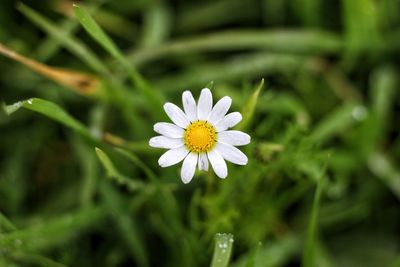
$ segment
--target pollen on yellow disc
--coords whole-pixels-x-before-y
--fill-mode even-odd
[[[185,132],[184,139],[186,145],[190,151],[195,152],[206,152],[212,149],[215,143],[217,138],[215,129],[212,125],[205,121],[198,121],[190,124],[187,128]]]

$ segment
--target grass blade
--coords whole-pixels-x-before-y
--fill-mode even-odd
[[[68,267],[65,265],[60,263],[46,257],[36,254],[27,253],[18,251],[11,251],[6,254],[9,258],[10,258],[20,263],[24,263],[25,265],[23,266],[37,266],[56,267]]]
[[[83,209],[71,214],[65,215],[39,224],[26,229],[19,230],[0,236],[0,247],[6,247],[12,249],[18,249],[30,251],[35,251],[49,247],[52,247],[54,244],[73,236],[77,231],[92,225],[94,225],[105,216],[104,208],[96,207],[91,207],[93,208]]]
[[[354,117],[354,111],[359,107],[364,107],[354,103],[348,103],[341,106],[326,116],[326,118],[317,125],[310,136],[311,140],[322,143],[330,138],[335,135],[342,132],[354,124],[356,121]]]
[[[302,267],[316,267],[315,262],[316,240],[318,224],[318,214],[324,181],[325,169],[326,165],[322,171],[322,174],[319,178],[317,182],[317,186],[315,194],[309,223],[307,232],[307,236],[303,253],[302,262]]]
[[[96,41],[108,52],[125,68],[129,75],[133,83],[147,99],[152,108],[152,110],[157,112],[157,116],[161,118],[162,111],[161,109],[163,102],[161,94],[152,88],[150,86],[136,70],[126,59],[111,39],[100,27],[87,11],[74,3],[74,10],[77,17],[80,22],[84,28],[95,41]]]
[[[38,98],[33,98],[26,100],[17,102],[11,105],[4,105],[3,107],[6,113],[10,115],[15,112],[21,108],[25,108],[39,113],[46,116],[67,126],[73,129],[82,135],[90,139],[93,139],[88,129],[81,123],[65,112],[62,108],[55,104],[51,102]]]
[[[176,92],[182,88],[199,87],[203,86],[211,81],[216,81],[220,84],[227,81],[239,81],[243,79],[258,79],[262,75],[267,75],[271,74],[275,75],[278,73],[288,76],[304,66],[305,57],[296,55],[287,55],[275,53],[268,53],[262,52],[260,53],[252,53],[233,57],[232,59],[222,61],[207,61],[204,63],[199,63],[192,67],[188,67],[181,71],[159,77],[153,84],[158,88],[162,88],[169,93]]]
[[[17,229],[11,221],[1,212],[0,213],[0,234],[4,232],[13,231]]]
[[[215,237],[215,244],[213,257],[212,262],[210,266],[213,267],[227,267],[229,263],[231,254],[232,253],[233,243],[234,242],[232,234],[218,233]]]
[[[80,40],[65,33],[62,28],[54,26],[54,24],[38,13],[24,4],[20,3],[18,6],[18,10],[22,13],[35,24],[45,31],[45,32],[61,42],[68,50],[80,58],[90,67],[97,72],[101,74],[107,74],[108,72],[106,67],[99,58],[86,47]]]
[[[239,130],[243,130],[248,128],[254,116],[255,111],[258,99],[264,84],[264,80],[263,78],[252,94],[246,102],[246,103],[242,109],[241,113],[242,113],[243,118],[241,122],[238,127]]]
[[[145,247],[144,242],[141,238],[140,232],[133,218],[129,215],[127,210],[124,205],[125,201],[123,200],[121,196],[109,183],[103,182],[100,188],[101,193],[106,206],[109,210],[110,214],[115,220],[120,231],[121,236],[125,241],[129,248],[133,258],[137,261],[138,266],[143,267],[149,266],[147,252]]]
[[[280,30],[274,31],[255,31],[238,30],[234,31],[219,32],[187,39],[178,40],[152,48],[148,48],[136,50],[128,55],[128,60],[136,65],[141,64],[167,56],[212,51],[227,51],[249,49],[257,49],[268,50],[276,52],[306,54],[334,54],[340,52],[343,47],[343,40],[338,36],[329,32],[313,31],[292,31],[288,30],[284,31]]]
[[[109,157],[108,157],[106,153],[100,149],[96,147],[95,149],[97,156],[105,169],[107,177],[115,181],[120,185],[122,185],[126,186],[129,190],[134,191],[138,189],[143,187],[143,183],[138,181],[135,181],[121,174],[116,168]]]
[[[398,199],[400,199],[400,172],[396,163],[392,161],[389,157],[381,152],[378,151],[371,154],[368,159],[368,166],[371,171],[389,188]]]
[[[95,93],[98,88],[100,80],[96,76],[80,72],[73,71],[65,69],[57,68],[46,65],[29,58],[23,56],[8,48],[0,43],[0,53],[7,57],[23,64],[34,71],[56,82],[81,94],[88,95]]]

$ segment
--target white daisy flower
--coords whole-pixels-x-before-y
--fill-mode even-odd
[[[164,110],[173,123],[162,122],[154,124],[154,131],[162,135],[150,138],[149,145],[158,148],[170,149],[159,158],[158,162],[161,167],[168,167],[183,161],[181,172],[181,178],[184,183],[188,183],[192,180],[197,166],[199,170],[203,170],[208,171],[210,161],[213,170],[219,178],[226,178],[228,173],[227,169],[226,160],[239,165],[246,165],[248,161],[247,156],[234,146],[247,145],[250,141],[250,136],[244,132],[228,129],[239,123],[243,116],[238,112],[233,112],[226,115],[231,105],[232,101],[230,97],[226,96],[221,99],[213,106],[212,92],[207,88],[201,90],[201,93],[197,105],[190,91],[185,91],[182,95],[182,99],[184,111],[174,104],[168,102],[164,106]]]

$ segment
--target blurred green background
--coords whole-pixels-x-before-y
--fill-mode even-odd
[[[400,266],[400,96],[398,79],[400,54],[400,0],[237,0],[179,1],[156,0],[82,1],[74,8],[69,0],[23,1],[2,0],[0,8],[0,44],[0,72],[0,97],[3,104],[0,114],[0,266],[166,266],[263,267]],[[161,170],[156,161],[163,151],[148,147],[148,139],[155,135],[151,126],[158,121],[167,120],[162,110],[162,102],[170,101],[180,105],[181,93],[189,88],[196,97],[204,86],[212,87],[215,100],[227,94],[233,98],[232,111],[242,111],[245,119],[237,126],[252,136],[252,143],[242,149],[249,156],[249,165],[242,167],[228,165],[229,174],[226,180],[219,179],[211,172],[198,172],[190,185],[180,182],[179,165]],[[232,233],[234,242],[230,261],[221,248],[221,236],[216,233]],[[26,57],[17,57],[12,50]]]

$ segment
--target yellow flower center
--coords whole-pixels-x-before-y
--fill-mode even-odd
[[[217,135],[215,129],[212,125],[205,121],[197,121],[190,124],[185,131],[184,140],[186,145],[190,151],[195,152],[207,152],[211,150],[215,143],[217,139]]]

